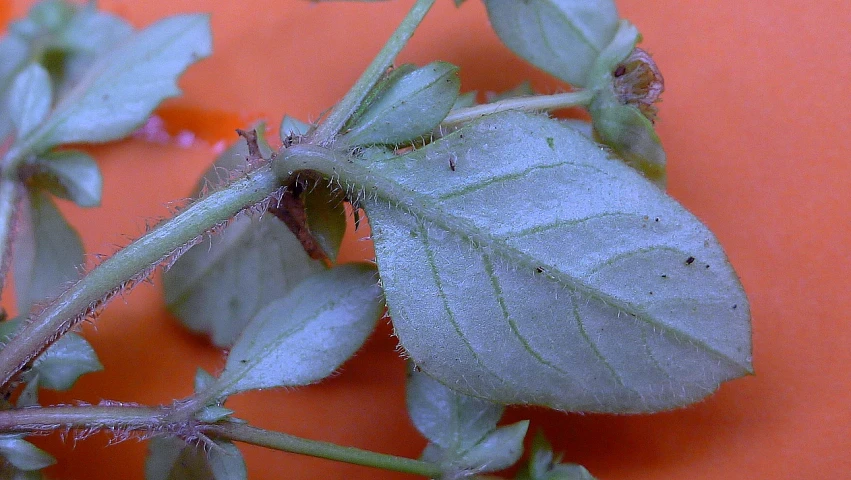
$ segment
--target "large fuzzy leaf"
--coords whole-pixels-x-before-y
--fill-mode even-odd
[[[737,277],[713,234],[684,208],[577,131],[545,117],[511,112],[487,117],[411,154],[360,163],[377,194],[365,203],[373,230],[378,265],[397,335],[414,362],[428,374],[454,389],[497,402],[535,404],[576,411],[643,412],[667,409],[693,402],[715,390],[720,382],[746,374],[751,370],[749,307]],[[447,151],[455,155],[455,170],[447,166]]]

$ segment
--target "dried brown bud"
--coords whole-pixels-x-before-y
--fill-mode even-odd
[[[656,120],[657,109],[653,104],[658,101],[661,94],[664,90],[664,80],[658,68],[650,55],[645,51],[636,47],[625,60],[616,66],[612,73],[614,93],[621,103],[636,106],[651,122]]]

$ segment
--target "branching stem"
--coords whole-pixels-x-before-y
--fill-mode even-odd
[[[129,405],[111,405],[107,406],[58,406],[0,411],[0,431],[27,433],[54,431],[58,428],[87,429],[111,429],[126,432],[137,431],[149,433],[164,432],[187,436],[202,434],[212,437],[247,443],[277,450],[382,469],[431,477],[438,477],[442,471],[437,465],[427,462],[338,445],[332,443],[306,439],[283,433],[265,430],[244,423],[224,422],[213,424],[199,424],[194,422],[190,416],[182,415],[177,419],[171,407],[153,407]]]

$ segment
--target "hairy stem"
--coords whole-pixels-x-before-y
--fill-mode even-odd
[[[441,469],[437,465],[428,462],[384,454],[318,441],[306,439],[282,433],[260,429],[246,424],[232,423],[224,423],[210,426],[204,430],[209,435],[213,436],[283,451],[382,469],[425,476],[433,478],[441,475]]]
[[[418,0],[385,45],[373,60],[355,84],[344,97],[332,110],[326,120],[317,127],[310,137],[310,143],[321,144],[327,144],[343,127],[387,69],[391,66],[396,57],[409,40],[418,26],[436,0]]]
[[[141,430],[150,431],[163,426],[163,419],[168,410],[163,407],[154,407],[127,405],[111,405],[109,406],[56,406],[6,410],[0,411],[0,431],[27,433],[55,431],[59,428],[120,428],[126,431],[137,431]]]
[[[510,110],[537,111],[546,110],[554,110],[590,104],[595,94],[587,89],[578,91],[551,95],[541,95],[511,98],[493,103],[458,109],[451,111],[441,123],[441,127],[448,128],[453,128],[483,116]]]
[[[199,434],[266,447],[272,449],[382,469],[433,477],[440,476],[441,470],[437,465],[427,462],[297,437],[283,433],[265,430],[242,423],[228,422],[213,424],[196,424],[190,415],[174,416],[172,407],[155,407],[128,405],[107,405],[103,406],[58,406],[0,411],[0,432],[31,433],[55,431],[60,428],[83,429],[118,429],[123,432],[136,431],[152,433],[159,431],[172,432],[178,435],[194,435]]]
[[[117,293],[146,278],[153,268],[168,259],[183,247],[190,244],[214,227],[228,220],[241,211],[266,199],[280,187],[280,183],[272,172],[269,166],[264,166],[246,174],[228,186],[194,203],[171,219],[159,225],[102,263],[26,322],[12,340],[0,350],[0,384],[5,384],[30,360],[47,348],[52,342],[88,316],[96,312]]]

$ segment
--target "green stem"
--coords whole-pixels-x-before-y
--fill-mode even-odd
[[[264,200],[282,185],[267,165],[246,174],[227,187],[196,202],[171,219],[159,225],[99,265],[41,311],[29,319],[18,333],[0,351],[0,384],[5,384],[24,366],[60,336],[105,305],[114,295],[146,278],[156,266],[166,261],[182,248],[193,243],[212,228],[228,220],[241,211]]]
[[[550,95],[541,95],[512,98],[493,103],[458,109],[451,111],[441,123],[441,127],[450,129],[483,116],[509,110],[538,111],[547,111],[586,105],[590,104],[594,96],[594,92],[587,90]]]
[[[381,77],[392,64],[399,53],[407,43],[429,10],[436,0],[418,0],[387,42],[370,64],[355,84],[338,104],[334,107],[325,121],[320,124],[310,137],[310,143],[321,144],[327,144],[343,127]]]
[[[330,443],[306,439],[282,433],[260,429],[246,424],[232,423],[224,423],[210,426],[204,430],[210,435],[283,451],[387,470],[414,474],[432,478],[441,476],[441,469],[433,463],[342,446]]]

